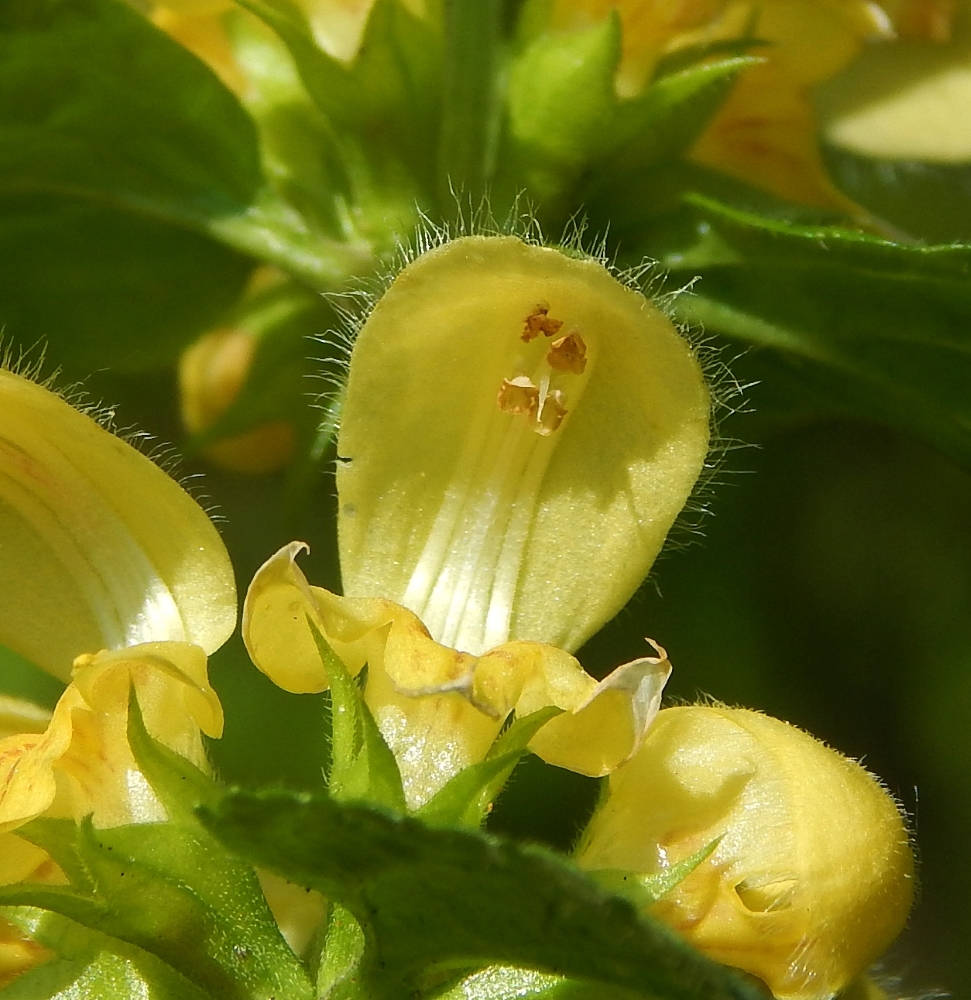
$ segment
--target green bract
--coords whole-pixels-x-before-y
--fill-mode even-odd
[[[696,355],[665,314],[599,264],[510,237],[471,236],[434,248],[405,267],[368,318],[354,346],[338,448],[339,538],[345,593],[349,596],[385,596],[415,611],[438,641],[477,654],[510,638],[547,642],[572,651],[618,611],[642,582],[702,470],[709,445],[710,398]]]

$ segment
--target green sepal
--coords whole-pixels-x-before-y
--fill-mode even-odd
[[[434,187],[436,130],[440,115],[441,40],[431,26],[413,17],[398,0],[377,0],[371,8],[359,52],[350,65],[341,62],[320,49],[301,10],[290,0],[239,0],[277,33],[293,57],[307,91],[327,122],[340,166],[338,181],[359,213],[358,224],[364,236],[374,240],[381,250],[394,248],[394,233],[413,224],[415,201],[427,201]]]
[[[510,66],[507,99],[510,136],[514,145],[517,164],[524,173],[530,189],[541,195],[556,194],[585,163],[596,156],[609,135],[618,103],[614,87],[614,79],[620,58],[621,30],[619,17],[615,13],[589,29],[556,36],[541,36],[522,52]]]
[[[333,1000],[369,1000],[361,978],[361,965],[365,949],[365,938],[359,923],[350,912],[340,905],[334,905],[330,912],[316,984],[317,995]]]
[[[654,904],[676,887],[715,850],[721,840],[720,836],[691,856],[659,872],[647,875],[620,869],[606,869],[589,871],[590,876],[608,890],[627,899],[638,909],[644,909]]]
[[[455,193],[459,192],[474,203],[483,197],[495,165],[502,113],[501,88],[502,49],[500,35],[503,0],[480,0],[470,3],[459,0],[445,0],[441,126],[438,138],[438,196],[441,207],[448,209],[454,203]]]
[[[406,807],[400,772],[396,761],[365,702],[360,688],[309,616],[307,620],[329,679],[332,704],[332,761],[328,781],[329,794],[337,801],[365,801],[403,813]]]
[[[56,913],[25,907],[2,907],[0,913],[23,933],[55,953],[56,957],[23,974],[0,991],[3,1000],[76,1000],[90,997],[99,1000],[130,1000],[136,996],[144,1000],[215,1000],[169,966],[145,951],[80,925]]]
[[[224,15],[223,19],[236,61],[245,75],[247,85],[239,97],[258,128],[263,167],[269,181],[287,202],[293,205],[310,226],[337,238],[342,237],[341,199],[346,200],[350,192],[339,149],[331,124],[307,93],[292,55],[280,37],[245,11],[237,10]]]
[[[0,889],[0,904],[37,906],[148,951],[212,995],[228,1000],[285,996],[294,1000],[310,1000],[312,989],[306,972],[280,935],[252,870],[239,862],[203,831],[196,834],[173,823],[143,824],[96,831],[87,819],[77,827],[78,854],[96,887],[92,894],[72,887],[21,884]]]
[[[551,706],[514,721],[498,738],[485,759],[458,772],[429,800],[415,814],[429,826],[467,826],[478,828],[491,810],[493,804],[536,732],[548,721],[561,713],[561,709]]]
[[[134,685],[130,690],[127,737],[135,760],[171,819],[178,822],[196,826],[195,808],[199,805],[214,798],[218,788],[212,779],[189,761],[152,737],[146,729]]]
[[[657,78],[636,98],[620,103],[612,127],[613,141],[605,147],[613,172],[629,174],[661,162],[678,159],[691,147],[724,101],[732,84],[742,70],[764,61],[756,56],[734,55],[717,61],[698,64]]]
[[[94,890],[94,881],[79,852],[77,824],[73,820],[44,817],[38,817],[17,829],[17,835],[22,838],[46,851],[62,870],[74,889],[83,892],[90,892]]]
[[[605,892],[580,871],[550,852],[470,831],[431,829],[414,818],[392,816],[359,804],[341,804],[326,796],[298,795],[281,791],[254,793],[233,790],[199,811],[204,824],[241,855],[277,871],[296,883],[315,888],[347,908],[360,923],[367,943],[361,971],[372,999],[384,1000],[408,995],[409,985],[425,979],[432,971],[499,963],[543,970],[630,990],[632,995],[675,1000],[762,1000],[762,993],[737,974],[704,958],[662,925],[636,913],[626,901]]]

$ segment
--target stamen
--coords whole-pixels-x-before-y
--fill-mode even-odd
[[[575,374],[582,374],[586,367],[586,345],[578,330],[573,330],[567,335],[553,342],[546,358],[547,362],[552,369]]]
[[[538,425],[533,428],[536,433],[545,437],[550,436],[559,428],[568,412],[563,403],[563,393],[558,388],[548,394],[543,407],[537,416]]]
[[[579,400],[585,381],[573,381],[586,370],[587,346],[577,330],[553,342],[546,354],[529,349],[510,366],[517,374],[502,379],[489,413],[482,409],[469,431],[455,472],[407,586],[402,603],[416,613],[439,642],[477,655],[508,639],[517,585],[540,489],[557,440],[554,436],[567,414],[566,395],[567,382],[572,407]],[[520,339],[527,344],[541,335],[552,337],[563,327],[563,321],[549,318],[549,303],[540,302],[526,320]],[[513,419],[499,418],[497,411]]]
[[[525,318],[525,324],[520,338],[525,342],[530,342],[542,333],[546,337],[554,336],[564,324],[562,320],[552,319],[548,317],[550,307],[548,302],[541,300],[536,306],[533,312]]]
[[[497,404],[500,411],[512,414],[529,414],[535,411],[540,391],[527,376],[518,376],[512,379],[504,379],[497,394]]]

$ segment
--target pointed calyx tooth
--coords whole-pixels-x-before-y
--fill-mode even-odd
[[[553,319],[548,316],[550,307],[548,302],[542,301],[537,303],[532,313],[526,317],[521,339],[525,342],[530,342],[542,333],[545,337],[552,337],[559,331],[563,324],[562,320]]]
[[[586,367],[586,345],[578,330],[573,331],[553,342],[547,355],[547,362],[552,369],[577,374],[582,374]]]
[[[534,413],[538,406],[539,389],[527,376],[523,375],[510,379],[503,379],[497,395],[497,404],[500,411],[512,414]]]

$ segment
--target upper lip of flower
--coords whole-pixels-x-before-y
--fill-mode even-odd
[[[75,655],[147,641],[174,640],[198,643],[208,654],[220,646],[234,630],[236,614],[235,584],[227,552],[206,514],[183,489],[151,461],[46,388],[0,368],[0,515],[3,519],[4,560],[0,572],[5,598],[0,611],[0,642],[66,681]]]

